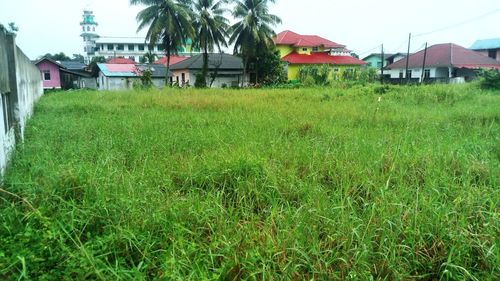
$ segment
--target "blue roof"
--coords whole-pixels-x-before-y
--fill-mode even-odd
[[[500,47],[500,38],[495,38],[497,39],[493,39],[477,40],[470,48],[470,49],[475,50],[497,49],[499,49]]]

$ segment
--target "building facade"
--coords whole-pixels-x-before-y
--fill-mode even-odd
[[[474,43],[471,47],[470,49],[471,49],[481,54],[481,55],[489,57],[498,61],[500,61],[500,38],[496,38],[498,39],[491,39],[479,40]]]
[[[141,57],[149,53],[153,54],[157,59],[165,55],[165,47],[161,44],[150,44],[145,38],[137,37],[118,37],[100,36],[97,31],[98,24],[92,11],[85,10],[83,16],[83,20],[80,24],[82,28],[82,35],[85,55],[85,62],[90,63],[94,57],[103,57],[107,60],[119,57],[130,59],[138,63],[141,62]],[[200,53],[199,49],[193,47],[193,43],[191,39],[187,39],[185,45],[177,49],[177,54],[185,56],[189,56]]]
[[[350,71],[365,65],[365,62],[350,55],[351,52],[343,45],[331,41],[316,35],[301,35],[287,30],[278,34],[273,40],[277,48],[280,53],[281,59],[287,63],[288,80],[297,80],[300,67],[307,65],[332,65],[334,71]]]

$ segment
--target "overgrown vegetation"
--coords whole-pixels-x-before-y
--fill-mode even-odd
[[[429,280],[500,280],[499,232],[500,118],[500,94],[479,90],[473,85],[438,85],[415,87],[385,86],[354,86],[349,89],[327,88],[288,90],[222,90],[168,89],[139,92],[80,92],[48,94],[41,99],[27,128],[25,142],[19,145],[0,192],[0,279],[61,280],[65,279],[138,280]]]
[[[479,81],[481,88],[486,89],[493,89],[500,90],[500,71],[498,70],[482,70],[479,76]]]
[[[310,86],[325,86],[340,83],[354,83],[364,85],[375,82],[379,77],[376,70],[371,68],[361,69],[354,67],[342,67],[329,65],[323,64],[325,65],[304,65],[299,68],[299,80],[303,85]]]

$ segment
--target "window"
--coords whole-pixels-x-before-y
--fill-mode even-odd
[[[85,32],[85,28],[86,27],[82,26],[82,31]]]
[[[407,78],[411,78],[412,76],[412,70],[410,70],[412,69],[408,70],[406,77]]]
[[[314,52],[318,52],[318,47],[313,47],[312,50]]]
[[[95,32],[95,27],[93,27],[92,30],[93,31]]]
[[[176,76],[176,83],[179,84],[179,76]]]
[[[128,44],[128,50],[130,51],[134,51],[135,49],[135,45],[133,44]]]
[[[164,46],[160,45],[157,46],[158,51],[164,51],[165,50]]]
[[[495,59],[496,59],[496,50],[494,49],[490,49],[492,50],[488,50],[488,57]]]
[[[302,48],[302,51],[307,52],[309,50],[306,48]]]
[[[119,51],[123,51],[124,49],[124,44],[118,44],[117,47],[118,52]]]
[[[129,59],[133,61],[135,61],[135,56],[129,56]]]
[[[183,85],[185,82],[185,73],[182,73],[181,76],[181,80]]]
[[[51,80],[51,76],[50,71],[46,70],[47,71],[43,71],[43,77],[44,81],[49,81]]]
[[[150,51],[154,51],[154,45],[148,45],[148,50]]]
[[[90,31],[90,27],[88,25],[87,27],[87,31],[89,32]]]
[[[334,68],[333,71],[335,72],[339,72],[339,68]]]
[[[144,44],[139,44],[138,47],[139,52],[140,51],[144,51]]]
[[[108,43],[107,48],[109,51],[113,51],[114,49],[114,45],[113,44],[109,44]]]
[[[430,69],[425,69],[424,72],[424,79],[426,79],[430,78]]]
[[[401,70],[399,73],[399,77],[401,80],[404,76],[404,74]]]

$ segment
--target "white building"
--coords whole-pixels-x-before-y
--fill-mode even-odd
[[[106,60],[118,57],[122,57],[130,59],[138,63],[142,57],[148,53],[152,53],[158,58],[165,56],[165,48],[160,44],[149,44],[145,38],[137,37],[117,37],[99,36],[96,29],[98,24],[92,11],[84,11],[83,20],[80,24],[82,27],[82,32],[81,37],[83,37],[84,49],[86,56],[86,63],[89,63],[94,57],[103,56]],[[189,56],[200,53],[198,49],[192,48],[192,40],[188,39],[185,45],[177,50],[178,55]]]
[[[401,59],[385,67],[391,79],[403,79],[415,82],[423,79],[428,82],[436,81],[453,82],[467,81],[473,79],[476,75],[477,70],[482,69],[500,69],[500,62],[455,44],[449,43],[445,44],[437,44],[409,56],[408,59]],[[408,65],[408,73],[405,73],[407,63]]]

